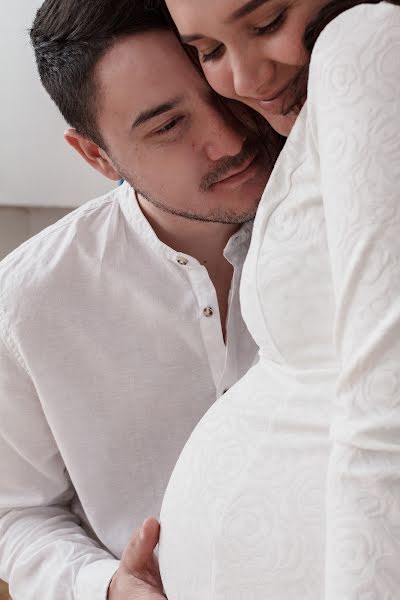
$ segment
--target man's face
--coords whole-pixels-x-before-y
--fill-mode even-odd
[[[167,31],[154,31],[127,37],[118,41],[97,64],[95,75],[99,88],[97,123],[107,146],[107,153],[119,173],[146,198],[164,210],[190,218],[217,222],[240,223],[251,219],[254,215],[269,175],[263,150],[257,138],[252,137],[220,105],[206,82],[195,69],[173,34]]]

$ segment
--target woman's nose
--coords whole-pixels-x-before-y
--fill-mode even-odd
[[[262,94],[266,93],[271,84],[273,79],[274,69],[272,62],[265,58],[261,58],[256,61],[248,60],[247,57],[240,56],[231,64],[233,83],[236,96],[246,98],[253,98],[262,99]]]

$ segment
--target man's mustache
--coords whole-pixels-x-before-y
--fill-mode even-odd
[[[235,156],[229,156],[222,158],[208,174],[204,176],[200,184],[200,192],[208,192],[212,186],[220,181],[230,171],[238,168],[243,165],[247,160],[256,156],[260,150],[260,144],[253,139],[246,139],[240,152],[240,153]]]

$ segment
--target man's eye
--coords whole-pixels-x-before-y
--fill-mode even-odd
[[[273,22],[263,27],[255,27],[254,30],[257,35],[270,34],[274,33],[276,31],[282,26],[286,19],[286,9],[279,14],[279,15]]]
[[[183,117],[177,117],[168,122],[164,127],[156,131],[156,135],[164,135],[170,131],[170,130],[174,129],[179,122],[182,121]]]
[[[218,46],[212,51],[208,53],[202,53],[199,51],[200,58],[203,63],[209,61],[215,60],[221,56],[223,52],[223,45],[221,44]]]

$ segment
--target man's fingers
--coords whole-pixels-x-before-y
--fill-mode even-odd
[[[153,518],[148,518],[143,524],[140,530],[136,532],[130,539],[121,557],[121,565],[129,572],[134,575],[138,575],[143,571],[148,569],[149,564],[152,560],[153,553],[159,539],[160,526],[157,520]]]
[[[160,525],[158,521],[154,518],[150,517],[144,521],[140,534],[142,538],[142,542],[144,542],[150,546],[152,552],[153,552],[158,543],[160,534]]]
[[[163,593],[161,578],[159,571],[158,562],[154,554],[154,550],[158,542],[159,538],[160,526],[157,520],[153,518],[149,518],[143,524],[140,530],[134,533],[128,542],[126,547],[121,557],[120,566],[111,581],[108,598],[110,599],[123,598],[132,598],[154,600],[163,600],[165,597]]]

